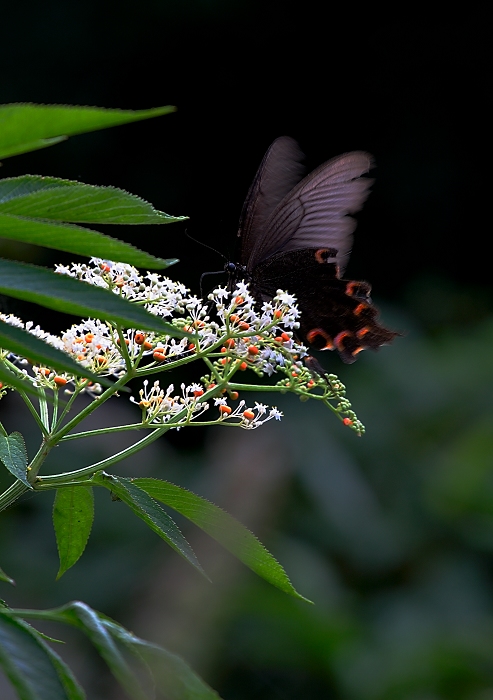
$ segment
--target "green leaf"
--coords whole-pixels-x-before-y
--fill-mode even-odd
[[[53,650],[45,642],[35,629],[22,620],[12,618],[9,611],[0,610],[0,664],[16,691],[20,700],[84,700],[85,695],[67,666]]]
[[[175,111],[175,107],[167,106],[146,110],[133,111],[74,106],[51,105],[9,104],[0,106],[0,159],[53,145],[73,135],[163,115]]]
[[[124,299],[112,292],[62,274],[58,274],[47,269],[32,265],[0,259],[0,293],[35,303],[57,311],[106,320],[111,320],[126,327],[152,330],[177,337],[183,337],[185,334],[148,312],[140,306]],[[3,347],[0,337],[0,346]]]
[[[28,461],[27,452],[24,439],[20,432],[16,431],[7,436],[0,434],[0,459],[9,472],[17,479],[30,489],[33,489],[27,478],[27,469]]]
[[[0,180],[0,212],[25,218],[68,222],[110,224],[163,224],[184,220],[189,217],[174,217],[157,210],[148,202],[119,188],[89,185],[79,182],[50,177],[27,175]]]
[[[43,366],[45,365],[61,372],[65,372],[77,376],[89,378],[96,382],[109,383],[93,374],[70,358],[67,354],[44,342],[21,328],[10,325],[0,320],[0,347],[11,351],[23,357],[27,357],[33,363]]]
[[[108,666],[115,677],[130,695],[138,700],[146,700],[147,697],[141,688],[138,680],[119,649],[110,633],[106,628],[99,614],[83,603],[77,601],[52,612],[57,614],[50,619],[61,619],[76,626],[86,634]]]
[[[158,689],[163,693],[168,700],[217,700],[221,697],[197,675],[193,671],[182,658],[157,645],[148,642],[137,637],[113,621],[103,617],[103,623],[105,627],[117,641],[124,645],[144,662],[151,672]]]
[[[114,621],[79,601],[75,601],[59,608],[45,611],[29,610],[12,610],[7,613],[11,616],[33,617],[39,619],[73,625],[86,634],[104,659],[119,682],[126,687],[127,679],[133,684],[134,678],[116,644],[122,645],[144,662],[148,670],[152,672],[157,689],[169,700],[220,700],[219,696],[179,657],[163,648],[139,638]]]
[[[98,474],[93,479],[93,483],[106,487],[122,501],[155,532],[182,556],[205,576],[205,574],[188,542],[169,515],[144,491],[137,487],[132,480],[105,474]]]
[[[91,487],[81,485],[79,486],[69,486],[57,489],[53,510],[53,520],[60,562],[60,566],[57,576],[57,580],[70,568],[75,564],[82,554],[86,546],[92,527],[94,516],[94,499]]]
[[[176,259],[165,259],[157,258],[136,248],[129,244],[91,229],[68,223],[52,222],[34,218],[25,218],[0,212],[0,237],[29,243],[88,257],[96,257],[131,264],[137,267],[143,267],[157,269],[165,268],[175,263]]]
[[[10,387],[18,390],[19,391],[30,393],[35,395],[39,394],[38,390],[28,381],[22,379],[4,366],[0,359],[0,383],[1,381],[0,389]]]
[[[9,576],[0,568],[0,581],[2,581],[10,583],[12,585],[16,585],[14,579]]]
[[[279,563],[253,534],[237,520],[214,504],[199,496],[183,488],[170,483],[166,481],[149,478],[136,478],[131,482],[155,499],[169,506],[193,522],[217,541],[258,575],[284,592],[307,602],[311,602],[298,593],[292,585],[285,571]]]

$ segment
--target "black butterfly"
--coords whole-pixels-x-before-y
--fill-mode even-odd
[[[378,350],[381,345],[391,342],[398,334],[383,327],[377,321],[378,312],[372,304],[370,296],[371,287],[368,283],[341,279],[349,257],[356,223],[349,215],[359,210],[367,197],[372,180],[362,177],[373,166],[370,154],[357,151],[348,153],[329,160],[303,179],[302,154],[296,142],[288,137],[280,137],[274,141],[264,156],[244,203],[237,234],[241,239],[240,264],[227,263],[226,268],[232,284],[241,278],[249,281],[254,294],[260,301],[272,298],[280,287],[296,296],[301,314],[301,324],[298,334],[303,342],[319,350],[336,349],[344,362],[352,364],[360,351],[367,348]]]

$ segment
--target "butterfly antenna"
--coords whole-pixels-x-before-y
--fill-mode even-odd
[[[211,246],[207,244],[206,244],[190,235],[187,231],[186,229],[185,231],[185,235],[190,239],[198,244],[211,250],[217,254],[221,257],[227,262],[227,257],[222,254],[222,253]],[[204,273],[207,274],[217,274],[215,273]]]
[[[202,297],[204,296],[203,292],[202,283],[204,277],[210,275],[225,274],[225,270],[224,269],[220,271],[206,272],[202,273],[199,283],[200,287],[200,296]]]

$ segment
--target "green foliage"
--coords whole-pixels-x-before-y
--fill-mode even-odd
[[[25,443],[23,436],[18,432],[14,432],[9,435],[0,435],[0,459],[9,472],[17,479],[19,480],[30,489],[32,488],[27,479],[27,471],[28,461]]]
[[[53,510],[53,523],[55,531],[60,563],[57,579],[78,561],[86,546],[91,531],[94,518],[94,499],[91,487],[75,485],[57,489]]]
[[[283,378],[267,390],[320,400],[359,434],[363,429],[345,396],[345,389],[335,376],[314,377],[302,364],[291,332],[276,336],[280,323],[291,329],[298,316],[289,295],[277,294],[270,310],[256,317],[247,287],[225,307],[225,289],[211,298],[224,325],[210,321],[206,304],[188,294],[184,286],[151,274],[145,279],[131,264],[160,269],[176,262],[155,257],[77,224],[159,224],[177,222],[185,217],[170,217],[141,199],[116,188],[97,187],[50,177],[26,176],[0,180],[0,236],[95,258],[97,262],[52,271],[13,261],[0,260],[0,293],[60,311],[90,317],[59,338],[6,314],[0,324],[0,399],[11,389],[17,389],[42,435],[37,452],[29,459],[22,434],[0,428],[0,460],[15,480],[0,497],[0,511],[12,505],[23,493],[57,490],[52,515],[60,563],[57,579],[70,569],[84,553],[94,521],[93,487],[105,488],[205,577],[190,544],[159,502],[177,511],[213,537],[262,578],[288,595],[306,601],[293,587],[281,565],[246,528],[222,510],[192,492],[164,481],[124,478],[107,473],[109,467],[142,450],[167,431],[193,425],[225,425],[252,429],[283,414],[260,403],[249,409],[243,400],[232,410],[223,394],[236,402],[239,391],[257,391],[262,385],[233,381],[238,371],[249,368],[258,375],[281,371]],[[124,650],[138,657],[152,673],[156,687],[172,700],[212,700],[219,697],[179,658],[160,647],[146,642],[79,601],[51,611],[0,610],[0,664],[21,699],[79,700],[86,697],[66,664],[48,645],[51,640],[26,622],[24,617],[73,625],[84,632],[130,697],[140,700],[150,697],[146,685],[128,662]],[[0,106],[0,156],[5,157],[54,144],[68,135],[166,113],[170,108],[137,112],[28,105]],[[141,420],[136,424],[76,432],[77,425],[136,378],[142,378],[200,360],[207,371],[200,384],[183,385],[178,396],[171,384],[165,392],[156,380],[150,389],[146,379],[140,395]],[[41,472],[53,448],[64,442],[108,433],[145,430],[148,435],[104,460],[59,474]],[[75,399],[86,392],[92,400],[74,416]],[[215,415],[197,421],[210,407],[214,401]],[[0,569],[0,580],[13,583],[12,579]],[[36,394],[36,407],[27,394]]]
[[[11,682],[21,700],[84,700],[85,694],[76,681],[69,668],[51,648],[37,631],[22,620],[11,617],[5,614],[5,610],[0,610],[0,665]]]
[[[192,492],[163,480],[144,478],[137,478],[132,480],[133,484],[137,486],[155,499],[169,506],[198,526],[223,546],[259,576],[281,590],[306,602],[310,602],[295,590],[284,570],[281,566],[254,535],[233,517],[212,503]]]
[[[88,132],[172,113],[176,109],[171,106],[136,111],[55,105],[27,104],[9,104],[0,106],[0,158],[4,159],[8,157],[47,147],[63,141],[69,136]]]
[[[191,547],[174,522],[159,505],[156,501],[149,497],[147,493],[133,484],[131,480],[119,478],[112,475],[101,474],[94,477],[93,482],[109,489],[117,498],[121,500],[152,530],[157,534],[199,571],[204,573]]]
[[[98,381],[97,376],[82,367],[63,352],[54,347],[47,344],[23,329],[0,321],[0,347],[9,350],[25,357],[29,357],[32,361],[48,365],[61,372],[76,372],[82,376],[90,379],[94,381]],[[4,376],[8,379],[8,367]],[[20,372],[18,376],[23,376]]]
[[[218,700],[219,696],[197,676],[181,658],[168,652],[163,648],[140,639],[118,624],[83,603],[77,601],[56,609],[43,611],[0,609],[0,665],[10,680],[21,700],[83,700],[86,695],[76,681],[69,668],[45,641],[45,637],[22,618],[28,618],[65,624],[75,627],[85,634],[129,696],[135,700],[146,700],[149,696],[146,690],[146,685],[135,671],[124,652],[129,652],[137,658],[157,689],[170,700]]]
[[[23,299],[57,311],[79,315],[88,315],[94,318],[105,319],[109,318],[125,326],[135,326],[164,333],[171,333],[177,337],[186,335],[135,304],[130,304],[124,299],[104,289],[94,287],[67,276],[58,274],[40,267],[11,261],[0,261],[0,292],[16,298]],[[15,348],[7,343],[13,342],[13,338],[1,347]],[[2,333],[10,332],[2,326]],[[27,354],[34,351],[34,344]],[[5,338],[0,338],[1,344]],[[51,357],[47,362],[52,363]],[[18,346],[17,351],[22,352]]]
[[[86,256],[90,255],[128,263],[137,266],[152,268],[164,268],[177,261],[157,258],[128,244],[90,229],[73,225],[73,223],[124,224],[165,224],[183,220],[187,217],[172,217],[155,209],[152,205],[138,197],[116,188],[95,186],[51,177],[30,176],[0,180],[0,229],[2,237]]]

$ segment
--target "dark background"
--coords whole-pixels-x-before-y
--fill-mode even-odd
[[[345,700],[462,698],[493,699],[492,630],[493,512],[491,364],[492,313],[488,168],[490,86],[486,50],[490,40],[487,19],[478,11],[439,20],[400,5],[403,20],[377,17],[369,10],[285,2],[145,2],[25,3],[2,10],[0,102],[91,105],[135,109],[174,103],[179,110],[170,116],[74,138],[56,147],[4,161],[2,177],[30,172],[118,186],[142,196],[167,213],[191,217],[186,224],[105,229],[153,253],[182,260],[168,272],[197,291],[201,272],[222,269],[222,257],[184,237],[185,231],[234,259],[235,233],[244,196],[266,148],[280,134],[296,137],[307,155],[308,170],[344,151],[361,148],[374,154],[377,166],[373,191],[359,219],[348,276],[371,281],[386,324],[403,332],[404,337],[375,356],[366,353],[349,369],[331,355],[323,360],[347,383],[350,400],[369,431],[360,441],[320,410],[285,400],[283,425],[234,436],[198,431],[173,437],[118,473],[151,473],[188,486],[218,502],[252,528],[281,560],[299,589],[318,604],[310,610],[272,590],[196,537],[193,542],[215,584],[203,584],[129,517],[102,498],[94,535],[84,559],[56,585],[56,550],[49,527],[49,496],[28,500],[2,517],[3,567],[18,580],[16,605],[55,605],[77,596],[187,658],[227,700],[324,697]],[[72,659],[93,698],[119,697],[85,647]],[[52,265],[60,256],[2,242],[1,254]],[[83,463],[114,447],[108,443],[76,457]],[[44,324],[55,329],[61,320],[43,315]],[[29,575],[36,566],[36,586]]]

